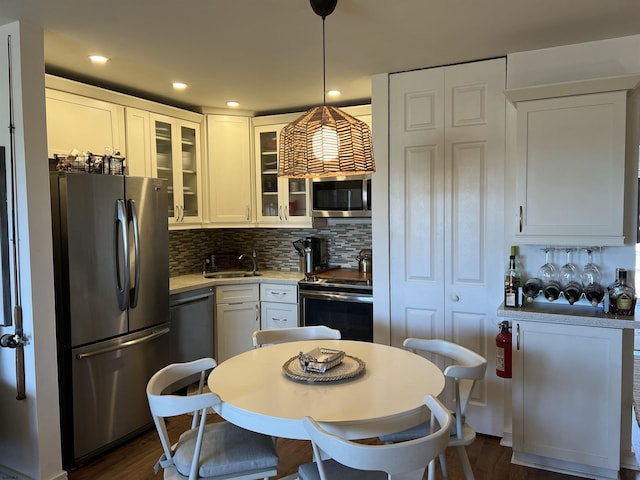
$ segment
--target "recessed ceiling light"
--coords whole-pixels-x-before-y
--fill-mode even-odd
[[[326,94],[332,97],[335,97],[340,95],[342,93],[338,90],[329,90]]]
[[[187,88],[187,84],[182,82],[173,82],[173,88],[177,90],[183,90]]]
[[[228,107],[237,107],[239,106],[239,102],[235,101],[227,101],[226,103]]]
[[[89,57],[92,62],[96,64],[103,64],[105,63],[110,59],[106,57],[99,55],[91,55]]]

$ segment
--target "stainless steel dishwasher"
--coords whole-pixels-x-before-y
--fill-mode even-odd
[[[170,302],[171,345],[170,352],[171,362],[186,362],[205,357],[215,358],[214,342],[214,314],[215,308],[213,287],[205,287],[171,295]]]

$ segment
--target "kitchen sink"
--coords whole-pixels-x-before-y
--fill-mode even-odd
[[[230,278],[238,278],[259,276],[262,274],[258,272],[247,271],[241,270],[233,270],[231,271],[226,271],[208,272],[203,274],[205,278],[219,279]]]

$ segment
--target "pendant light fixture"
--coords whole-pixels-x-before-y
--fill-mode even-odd
[[[367,124],[335,107],[326,105],[325,30],[325,18],[333,12],[337,4],[337,0],[309,0],[313,11],[322,18],[323,60],[323,105],[313,108],[294,121],[283,128],[280,134],[280,140],[278,166],[278,176],[283,177],[296,178],[342,176],[372,173],[375,169],[370,128]]]

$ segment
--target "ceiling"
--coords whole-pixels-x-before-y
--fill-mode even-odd
[[[194,110],[226,108],[226,100],[240,101],[240,108],[257,114],[296,111],[322,103],[322,20],[312,10],[308,0],[118,0],[98,1],[78,0],[0,0],[0,25],[18,19],[44,27],[46,72]],[[367,103],[371,95],[371,76],[378,73],[395,72],[501,56],[513,52],[640,34],[640,0],[339,0],[334,13],[326,18],[326,88],[341,90],[340,99],[326,102],[339,105]],[[94,66],[87,58],[89,54],[103,54],[111,59],[106,65]],[[181,80],[190,86],[184,91],[174,91],[170,83]]]

